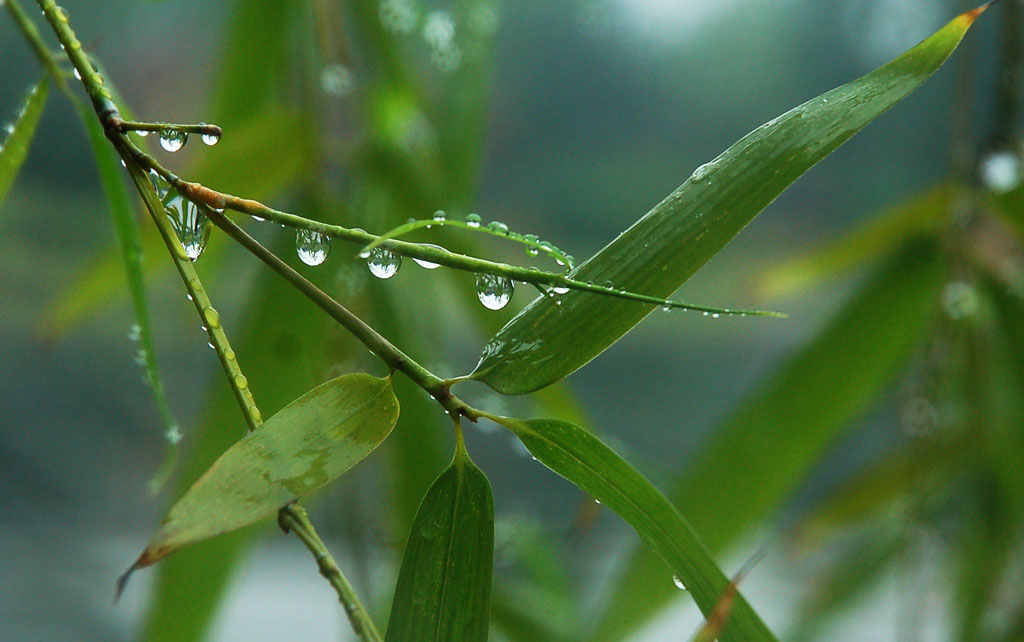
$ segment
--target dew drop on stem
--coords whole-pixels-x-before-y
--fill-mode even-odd
[[[414,262],[425,269],[432,270],[438,268],[440,264],[427,260],[413,257]],[[429,244],[423,244],[423,247],[427,247],[439,250],[443,250],[445,249],[437,245]]]
[[[296,233],[296,251],[299,258],[303,263],[312,266],[317,266],[323,263],[326,259],[329,253],[331,244],[331,237],[327,235],[311,230],[299,229]]]
[[[205,133],[200,137],[203,143],[208,146],[213,146],[217,144],[220,140],[221,136],[219,134],[211,133]]]
[[[165,211],[172,226],[190,261],[196,261],[204,250],[209,234],[209,226],[207,218],[203,215],[195,204],[179,196],[174,196],[166,206]]]
[[[187,143],[188,135],[187,133],[171,129],[165,129],[160,132],[160,144],[162,148],[168,152],[177,152]]]
[[[505,307],[510,301],[514,288],[513,281],[506,277],[482,273],[476,275],[476,288],[479,301],[487,308],[493,310],[499,310]]]
[[[479,228],[481,224],[482,220],[478,214],[474,213],[471,213],[465,216],[465,221],[468,227],[473,228]]]
[[[673,583],[677,589],[682,590],[686,590],[685,585],[682,580],[678,575],[673,575]]]
[[[383,247],[377,247],[372,250],[367,258],[367,264],[371,274],[382,279],[387,279],[393,277],[398,271],[401,265],[402,259],[401,255],[395,253]]]

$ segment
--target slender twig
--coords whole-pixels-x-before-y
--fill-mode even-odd
[[[785,313],[770,311],[726,308],[681,302],[659,297],[631,292],[614,286],[582,281],[562,273],[545,272],[533,267],[521,267],[455,253],[438,246],[393,240],[386,240],[385,246],[388,250],[406,256],[464,271],[496,275],[516,281],[551,287],[550,295],[556,294],[558,289],[571,289],[669,308],[698,311],[709,315],[787,317]],[[152,156],[132,145],[131,149],[137,163],[154,171],[184,197],[194,202],[203,204],[215,210],[231,210],[291,227],[315,232],[365,247],[378,242],[381,237],[360,229],[328,224],[271,208],[255,200],[243,198],[215,190],[196,182],[185,181],[165,167]]]
[[[294,533],[313,555],[321,574],[335,589],[352,627],[359,639],[365,642],[381,642],[383,638],[376,628],[369,614],[360,601],[354,589],[349,583],[309,520],[306,511],[298,505],[290,504],[278,512],[278,524],[285,533]]]
[[[111,126],[122,132],[136,131],[137,132],[162,132],[168,130],[186,133],[190,133],[213,136],[219,138],[222,134],[222,130],[219,126],[205,123],[191,124],[177,124],[157,122],[147,122],[125,121],[119,119],[110,123]]]

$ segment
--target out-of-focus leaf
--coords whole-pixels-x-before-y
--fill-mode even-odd
[[[83,105],[78,105],[81,117],[87,131],[113,221],[137,324],[139,349],[144,362],[147,378],[157,410],[163,422],[169,444],[165,458],[151,481],[151,490],[157,491],[173,471],[177,456],[178,428],[170,411],[157,364],[150,323],[145,285],[142,270],[138,228],[130,197],[121,175],[118,157],[105,135],[99,122],[92,110]]]
[[[186,545],[245,526],[271,514],[285,505],[325,485],[345,472],[371,452],[388,436],[398,418],[398,405],[389,380],[354,373],[331,380],[306,393],[274,415],[257,430],[249,433],[228,449],[171,509],[133,568],[148,566]]]
[[[681,515],[657,489],[618,455],[590,433],[569,422],[546,419],[523,420],[492,416],[487,416],[513,432],[539,461],[575,484],[621,516],[649,543],[673,570],[693,596],[702,613],[709,616],[729,585],[729,581],[715,563],[695,532]],[[720,636],[723,641],[739,640],[748,641],[776,639],[741,595],[736,595],[732,615]]]
[[[796,256],[769,270],[760,278],[760,290],[764,296],[773,297],[803,290],[827,278],[886,255],[912,237],[928,233],[947,218],[950,204],[957,190],[951,185],[944,184],[930,189],[888,209],[879,216],[860,224],[837,240],[816,247],[806,254]]]
[[[224,55],[217,78],[212,121],[222,125],[228,122],[242,122],[252,117],[277,96],[287,75],[289,33],[293,17],[300,14],[289,0],[262,0],[256,8],[249,2],[236,2],[229,22],[231,26],[224,44]]]
[[[782,502],[813,468],[827,448],[859,415],[872,405],[919,344],[932,319],[943,274],[943,263],[931,244],[915,243],[889,262],[821,334],[790,361],[716,430],[712,442],[700,453],[669,496],[713,551],[718,553]],[[662,562],[645,550],[638,550],[623,572],[596,630],[594,640],[619,640],[648,619],[675,596]]]
[[[0,148],[0,204],[1,206],[14,181],[25,159],[48,96],[49,84],[48,76],[44,76],[40,82],[32,88],[15,123],[8,128],[6,138]]]
[[[536,642],[540,640],[557,640],[565,642],[575,639],[574,632],[577,628],[578,620],[571,611],[565,611],[565,603],[560,596],[553,596],[541,586],[535,584],[502,582],[495,584],[491,607],[491,625],[514,642]]]
[[[911,93],[951,54],[980,10],[964,13],[927,39],[878,70],[802,104],[751,132],[713,161],[697,169],[686,182],[591,259],[573,271],[574,278],[597,283],[610,282],[626,290],[667,298],[793,181],[879,115]],[[609,347],[654,309],[653,305],[623,303],[572,291],[555,301],[550,297],[538,297],[489,341],[472,376],[504,394],[528,393],[567,376]]]
[[[885,570],[904,548],[905,542],[899,537],[894,537],[892,532],[872,532],[871,536],[863,539],[848,553],[828,565],[828,570],[819,583],[812,583],[806,603],[799,607],[797,620],[788,639],[794,642],[808,642],[822,638],[817,634],[826,623],[841,612],[879,580]]]
[[[489,482],[484,474],[474,465],[460,441],[453,461],[428,490],[417,513],[406,548],[397,583],[386,638],[390,642],[445,642],[450,640],[486,642],[488,636],[494,531],[493,504]]]

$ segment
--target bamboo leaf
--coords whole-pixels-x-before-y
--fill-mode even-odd
[[[364,458],[386,438],[397,420],[398,405],[388,379],[379,379],[363,373],[339,377],[314,388],[278,412],[257,430],[248,434],[227,450],[171,509],[131,570],[150,565],[186,545],[245,526],[271,514],[286,504],[305,495],[335,479]]]
[[[669,565],[691,593],[702,613],[709,617],[731,583],[717,566],[693,529],[676,509],[650,482],[592,434],[569,422],[547,419],[522,420],[486,415],[490,419],[510,429],[538,460],[588,493],[625,519]],[[731,615],[720,636],[723,641],[738,640],[748,641],[776,639],[741,595],[737,594],[732,605]]]
[[[428,490],[415,518],[400,570],[386,638],[390,642],[445,642],[450,640],[486,642],[488,636],[494,531],[493,502],[488,478],[471,461],[460,439],[453,461]]]
[[[0,147],[0,204],[1,206],[12,185],[25,159],[47,99],[49,86],[48,78],[44,76],[42,80],[30,90],[28,97],[15,123],[7,129],[8,136]]]
[[[685,514],[713,552],[721,552],[753,524],[777,507],[814,467],[828,447],[875,401],[915,350],[931,322],[944,271],[941,259],[930,244],[919,243],[909,246],[887,264],[821,334],[790,361],[716,430],[712,442],[700,453],[670,494],[673,503]],[[594,634],[594,640],[618,640],[647,620],[675,596],[660,560],[645,550],[638,550],[625,568]],[[651,583],[650,578],[662,576],[665,580]]]
[[[611,282],[622,289],[667,298],[791,183],[863,127],[912,92],[950,55],[982,8],[962,14],[926,40],[876,71],[813,99],[760,126],[709,163],[697,169],[687,181],[601,251],[571,273],[574,278],[595,283]],[[542,297],[532,302],[489,341],[472,376],[504,394],[520,394],[539,389],[572,373],[609,347],[654,309],[653,305],[620,303],[571,292],[556,302]]]

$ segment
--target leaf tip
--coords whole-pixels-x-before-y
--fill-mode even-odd
[[[976,8],[961,14],[960,18],[966,22],[966,26],[969,26],[987,9],[1001,1],[999,0],[991,0]]]
[[[113,603],[116,605],[124,591],[132,575],[139,566],[138,562],[136,562],[124,573],[117,579],[115,593]]]

